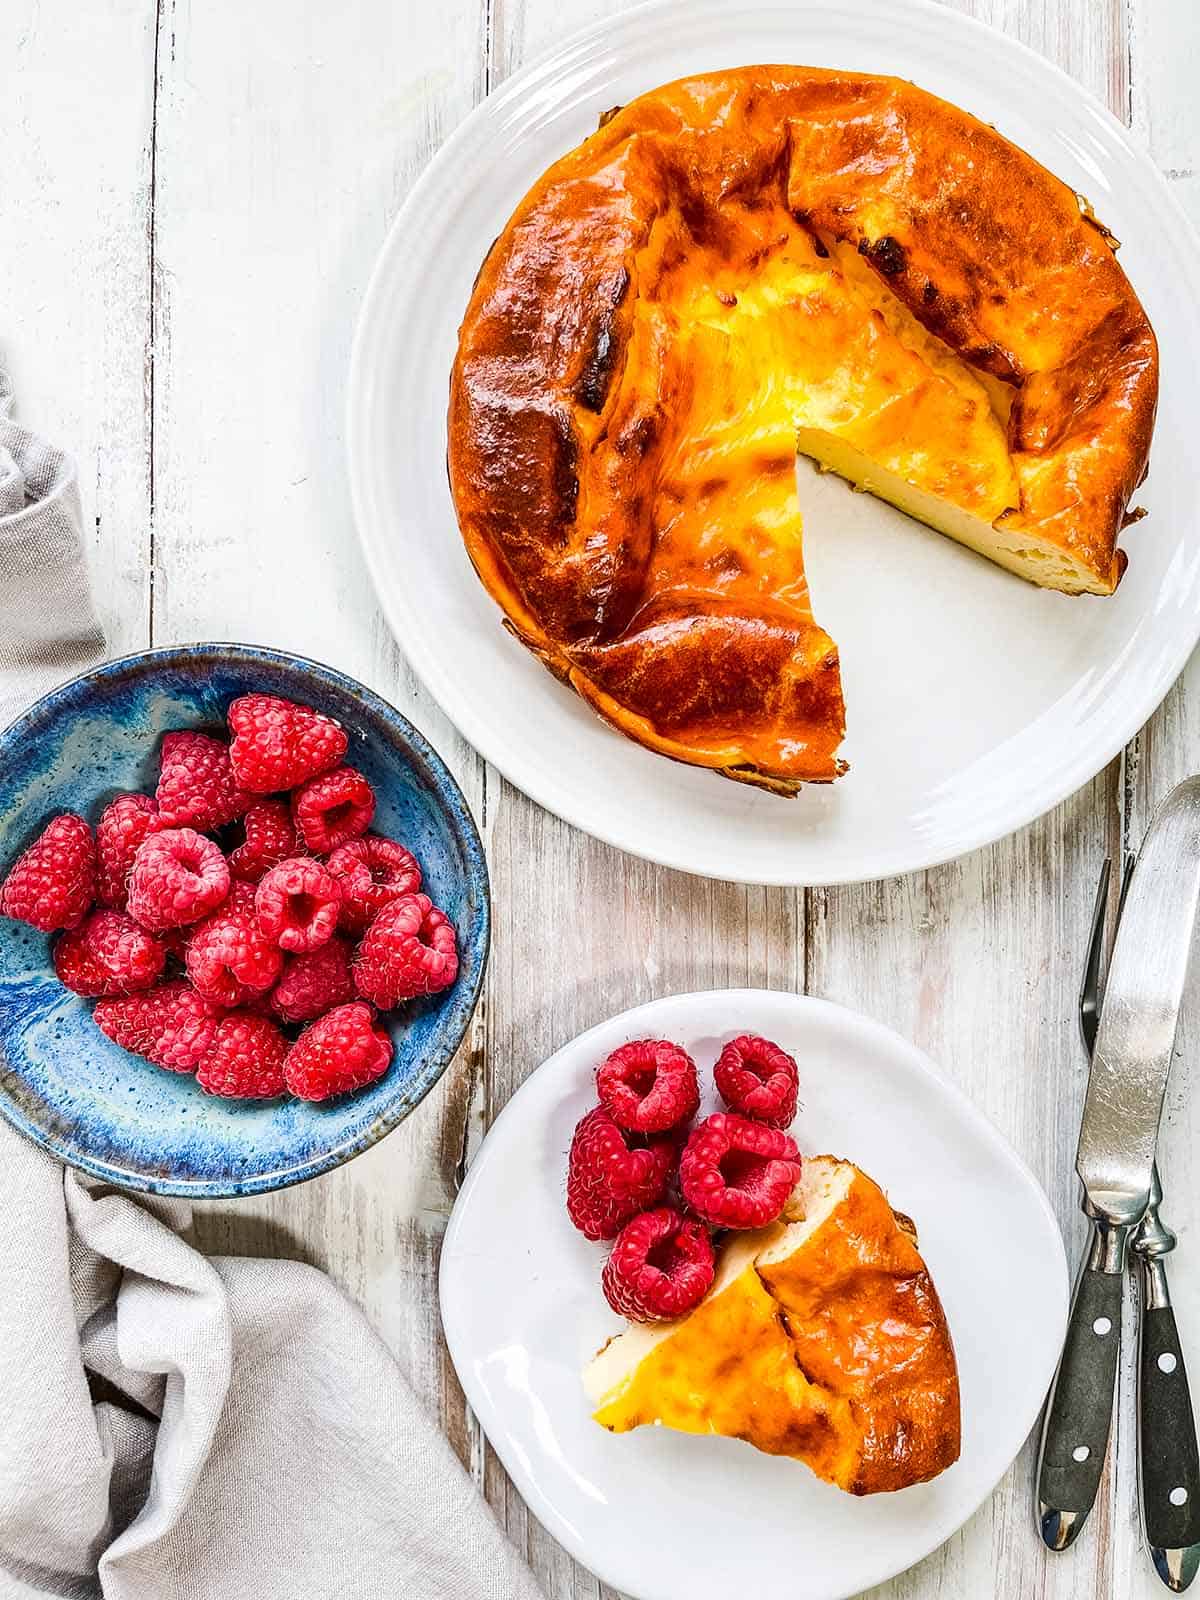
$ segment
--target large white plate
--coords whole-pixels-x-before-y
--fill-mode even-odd
[[[607,1582],[638,1600],[729,1600],[730,1595],[785,1594],[792,1600],[834,1600],[880,1583],[934,1550],[968,1518],[999,1481],[1034,1422],[1058,1356],[1065,1323],[1068,1283],[1062,1241],[1047,1200],[1030,1172],[994,1129],[918,1050],[884,1027],[828,1002],[781,993],[736,990],[670,997],[630,1010],[575,1038],[527,1080],[500,1115],[469,1172],[448,1227],[441,1261],[441,1308],[449,1349],[468,1400],[530,1509],[569,1551]],[[632,1037],[669,1036],[693,1053],[706,1083],[723,1042],[745,1030],[777,1039],[800,1062],[802,1108],[794,1129],[802,1151],[849,1156],[882,1183],[895,1206],[913,1217],[955,1341],[962,1390],[963,1442],[960,1460],[935,1481],[894,1494],[856,1500],[817,1480],[802,1464],[761,1455],[742,1442],[648,1429],[613,1437],[591,1421],[580,1381],[581,1367],[619,1325],[598,1286],[605,1252],[575,1233],[564,1210],[565,1156],[575,1124],[595,1100],[593,1070],[607,1053]]]
[[[1102,106],[1048,62],[961,14],[918,0],[668,0],[598,25],[507,82],[457,129],[410,194],[383,249],[360,319],[349,387],[349,463],[358,524],[385,613],[415,669],[466,737],[516,785],[567,820],[629,851],[698,873],[757,882],[817,884],[859,880],[925,867],[996,839],[1044,812],[1094,775],[1150,715],[1184,664],[1200,630],[1200,548],[1194,475],[1194,375],[1200,368],[1200,245],[1152,164]],[[904,75],[991,121],[1089,198],[1123,243],[1121,258],[1160,335],[1164,379],[1150,480],[1138,498],[1152,514],[1124,536],[1131,568],[1114,599],[1075,599],[1037,591],[881,505],[830,481],[816,501],[815,474],[802,470],[807,556],[818,618],[840,643],[848,710],[848,777],[789,803],[648,753],[606,728],[501,628],[499,613],[473,573],[459,538],[445,474],[447,385],[458,325],[480,262],[521,196],[546,166],[593,130],[600,112],[680,74],[759,61],[790,61]]]

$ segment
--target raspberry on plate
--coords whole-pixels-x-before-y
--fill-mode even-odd
[[[667,1321],[680,1317],[698,1305],[712,1285],[715,1274],[715,1258],[708,1228],[701,1222],[685,1218],[668,1206],[635,1215],[619,1232],[602,1275],[602,1288],[613,1311],[635,1322]]]
[[[197,1082],[206,1093],[231,1098],[271,1098],[285,1093],[283,1065],[288,1049],[288,1041],[275,1023],[266,1017],[243,1011],[234,1011],[217,1024],[212,1044],[197,1070]]]
[[[800,1177],[801,1163],[795,1142],[783,1132],[731,1113],[717,1113],[702,1121],[689,1136],[680,1161],[680,1183],[684,1198],[697,1215],[713,1226],[740,1229],[763,1227],[778,1217]]]
[[[96,1024],[112,1041],[170,1071],[196,1073],[211,1047],[222,1012],[200,996],[186,980],[174,980],[140,995],[99,1000],[92,1014]]]
[[[62,933],[54,948],[53,963],[56,974],[66,988],[81,996],[98,997],[132,993],[148,989],[159,980],[165,964],[166,952],[161,943],[121,912],[105,909],[94,910],[77,928]]]
[[[92,907],[96,887],[97,857],[91,827],[78,815],[66,813],[55,818],[15,862],[0,885],[0,915],[27,923],[43,933],[76,927]]]
[[[568,1160],[567,1181],[567,1210],[572,1222],[588,1239],[614,1239],[623,1225],[639,1212],[657,1205],[664,1195],[676,1154],[675,1142],[663,1135],[647,1137],[623,1130],[604,1107],[597,1107],[586,1115],[575,1128]]]
[[[645,1039],[628,1042],[612,1053],[597,1069],[596,1080],[600,1100],[621,1127],[644,1133],[664,1132],[691,1118],[699,1107],[700,1097],[697,1070],[691,1057],[680,1047],[665,1040]]]
[[[351,1002],[356,996],[351,967],[352,953],[345,941],[335,936],[328,943],[313,951],[290,956],[286,961],[282,976],[271,993],[271,1007],[285,1022],[298,1023],[313,1020],[335,1007]]]
[[[308,781],[294,793],[291,800],[292,818],[307,849],[317,855],[325,855],[365,833],[374,817],[376,798],[370,783],[359,771],[347,766],[343,766]]]
[[[776,1044],[760,1036],[742,1035],[726,1044],[714,1068],[714,1081],[719,1093],[732,1111],[776,1128],[787,1128],[796,1115],[798,1096],[798,1070],[796,1061]]]
[[[226,717],[234,736],[230,749],[232,767],[239,787],[251,793],[270,794],[290,789],[338,765],[348,748],[348,738],[338,722],[308,707],[266,694],[248,694],[233,701]]]
[[[158,812],[164,827],[192,827],[201,832],[210,832],[225,825],[244,813],[251,802],[251,796],[239,788],[232,770],[228,746],[220,739],[196,731],[174,731],[164,735],[161,748],[160,771],[155,797]]]
[[[128,894],[128,879],[136,849],[150,833],[157,831],[163,826],[153,798],[141,793],[118,794],[103,811],[96,829],[96,842],[98,858],[97,900],[100,905],[117,910],[125,910]]]
[[[385,1010],[405,1000],[441,991],[454,982],[459,968],[454,927],[424,894],[414,894],[392,901],[377,915],[361,941],[354,966],[354,979],[359,994]]]
[[[234,883],[224,904],[196,926],[187,943],[185,961],[188,976],[201,996],[226,1008],[244,1006],[256,996],[270,990],[282,970],[283,958],[277,945],[260,929],[255,910],[255,890],[250,884]]]
[[[224,901],[231,887],[228,866],[218,846],[189,827],[151,833],[136,850],[129,880],[128,913],[146,930],[156,933],[200,920]]]
[[[406,847],[396,841],[377,835],[369,834],[332,850],[327,860],[328,869],[338,882],[342,898],[340,926],[350,934],[361,935],[386,904],[400,897],[421,891],[422,875],[416,859]]]
[[[364,1087],[384,1075],[392,1058],[392,1043],[386,1032],[375,1026],[373,1008],[360,1001],[336,1007],[310,1025],[288,1051],[284,1066],[287,1088],[300,1099],[319,1101]]]
[[[325,867],[314,859],[305,857],[291,859],[269,869],[257,886],[255,902],[259,924],[264,934],[280,948],[290,952],[311,951],[328,942],[335,932],[340,909],[340,897],[337,885]]]
[[[233,849],[228,858],[231,874],[235,879],[256,884],[271,867],[302,855],[304,847],[292,820],[289,805],[284,801],[275,799],[255,800],[242,819],[245,841]]]

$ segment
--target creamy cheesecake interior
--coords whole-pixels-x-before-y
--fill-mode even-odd
[[[680,283],[666,270],[657,293],[638,302],[638,318],[671,325],[634,335],[633,357],[668,338],[682,391],[672,396],[673,441],[661,468],[655,505],[656,548],[653,559],[676,584],[687,581],[687,564],[698,589],[761,587],[785,599],[805,598],[800,511],[793,476],[797,452],[992,561],[1038,584],[1079,592],[1095,586],[1095,579],[1060,546],[1040,540],[1021,515],[1020,466],[1008,448],[1009,388],[971,369],[919,323],[856,253],[844,246],[825,245],[778,212],[778,230],[747,281],[715,257],[705,273],[693,257],[679,267]]]

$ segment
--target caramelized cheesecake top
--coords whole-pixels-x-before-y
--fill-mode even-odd
[[[451,387],[448,466],[460,524],[472,561],[518,636],[613,724],[651,749],[783,792],[839,775],[844,718],[836,645],[814,620],[804,573],[794,471],[797,449],[1033,581],[1070,592],[1111,593],[1125,564],[1116,542],[1146,462],[1158,383],[1155,338],[1101,228],[1069,189],[988,126],[900,80],[770,65],[683,80],[640,97],[549,170],[524,199],[483,265],[462,327]]]

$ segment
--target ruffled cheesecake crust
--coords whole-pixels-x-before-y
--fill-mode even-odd
[[[836,645],[813,619],[804,573],[793,471],[796,447],[1044,587],[1111,594],[1125,564],[1116,542],[1146,463],[1157,395],[1157,352],[1151,327],[1113,255],[1113,243],[1069,189],[988,126],[905,82],[796,67],[755,67],[681,81],[640,97],[549,170],[524,199],[483,265],[462,327],[451,387],[448,469],[470,558],[516,635],[609,721],[648,748],[783,792],[838,776],[844,716]]]

